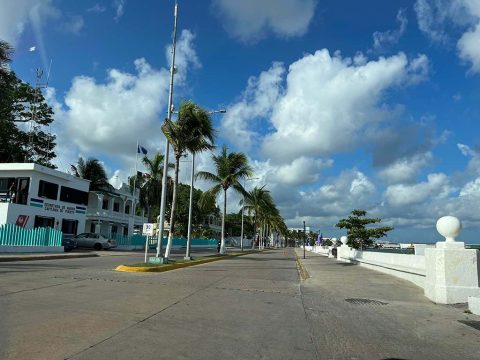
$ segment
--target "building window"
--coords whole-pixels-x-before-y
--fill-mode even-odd
[[[115,212],[119,212],[120,208],[120,204],[116,202],[114,202],[113,207],[113,211]]]
[[[125,208],[125,214],[130,214],[130,205],[126,205]]]
[[[15,178],[0,178],[0,202],[11,202],[11,198],[13,191],[14,193],[13,189],[15,188]]]
[[[75,235],[77,234],[78,222],[78,220],[74,220],[64,219],[62,221],[62,231],[64,234]]]
[[[62,185],[60,195],[60,200],[62,201],[80,205],[88,206],[88,192],[83,191],[68,187]]]
[[[40,197],[55,200],[57,200],[58,196],[58,185],[54,183],[49,182],[42,180],[39,181],[38,196]]]
[[[34,228],[43,227],[49,227],[54,228],[54,219],[53,217],[35,216],[34,227]]]
[[[102,208],[104,210],[108,210],[108,206],[109,204],[108,199],[103,199]]]
[[[30,178],[0,178],[0,202],[8,202],[25,205],[27,204]]]
[[[90,226],[90,233],[95,233],[96,225],[95,223],[91,223]]]

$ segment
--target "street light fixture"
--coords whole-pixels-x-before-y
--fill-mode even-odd
[[[243,253],[243,246],[244,228],[244,217],[245,197],[243,194],[242,208],[241,227],[241,240],[240,242],[241,250]],[[246,186],[245,184],[247,180],[248,181],[260,179],[259,177],[255,177],[253,178],[249,178],[245,179],[244,177],[244,191]],[[254,238],[255,236],[257,234],[254,234]]]
[[[184,258],[186,260],[192,260],[190,253],[191,253],[192,223],[193,192],[194,180],[195,157],[195,153],[192,153],[191,177],[190,186],[189,210],[188,226],[187,239],[186,254]],[[220,109],[218,110],[208,111],[209,114],[222,113],[226,113],[226,109]]]

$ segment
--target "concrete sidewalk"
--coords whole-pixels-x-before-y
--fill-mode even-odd
[[[305,310],[319,354],[331,359],[480,359],[480,347],[478,343],[480,336],[480,317],[466,313],[466,306],[436,305],[423,296],[423,289],[403,280],[378,272],[358,266],[339,262],[317,254],[307,252],[306,259],[303,259],[303,251],[296,249],[298,259],[310,276],[300,286]]]

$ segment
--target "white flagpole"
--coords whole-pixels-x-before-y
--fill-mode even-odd
[[[136,147],[136,151],[134,173],[133,189],[132,193],[133,197],[133,215],[135,218],[136,210],[136,200],[135,196],[136,192],[136,186],[137,172],[138,154],[139,147],[138,138],[137,140]]]

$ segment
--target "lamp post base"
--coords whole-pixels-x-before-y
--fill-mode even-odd
[[[154,257],[149,257],[148,262],[151,264],[166,264],[168,263],[168,259],[160,256],[161,257],[152,256]]]

